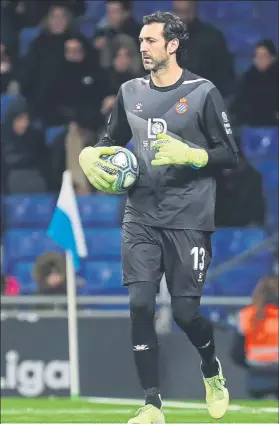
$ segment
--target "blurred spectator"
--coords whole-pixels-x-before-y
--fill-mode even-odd
[[[48,124],[53,125],[67,124],[80,118],[83,119],[84,127],[97,132],[105,123],[104,117],[101,112],[103,106],[103,102],[112,94],[108,80],[102,70],[97,66],[93,49],[89,42],[84,42],[83,36],[76,36],[65,41],[64,48],[64,56],[61,62],[57,67],[56,75],[52,80],[45,95],[44,108],[44,115]]]
[[[0,48],[1,50],[1,94],[4,93],[10,93],[17,94],[19,91],[19,85],[15,80],[15,74],[14,74],[12,61],[9,52],[4,44],[1,44]]]
[[[92,191],[92,187],[89,183],[85,175],[80,168],[78,160],[79,154],[85,146],[94,145],[98,141],[96,133],[88,129],[83,127],[83,122],[80,118],[77,122],[71,122],[68,128],[62,133],[55,138],[50,148],[50,152],[52,168],[51,179],[51,190],[55,192],[59,192],[61,187],[63,172],[67,169],[71,170],[75,191],[80,195],[88,194]]]
[[[28,53],[22,62],[20,80],[22,94],[27,98],[34,113],[40,114],[47,98],[49,89],[52,85],[56,78],[57,72],[63,60],[65,40],[79,35],[75,29],[73,22],[73,18],[70,12],[66,7],[58,6],[53,6],[50,9],[40,34],[31,44]]]
[[[137,45],[130,37],[124,35],[120,35],[115,37],[113,48],[113,60],[112,65],[107,72],[113,94],[117,94],[118,91],[121,85],[125,82],[136,77],[143,75],[143,71],[142,64]]]
[[[278,90],[278,58],[276,49],[272,40],[262,40],[256,47],[254,53],[253,65],[245,72],[241,80],[232,109],[232,111],[236,118],[238,124],[242,124],[254,126],[269,126],[278,125],[279,121]]]
[[[48,156],[43,133],[32,127],[30,120],[30,116],[26,102],[24,98],[18,97],[16,101],[9,105],[7,109],[2,127],[1,141],[2,147],[2,165],[4,169],[3,178],[6,190],[10,194],[43,192],[47,191],[47,173],[46,169],[49,168]]]
[[[50,0],[49,3],[54,6],[60,6],[67,7],[71,12],[74,17],[78,17],[84,14],[85,12],[85,1],[83,0]]]
[[[65,294],[67,290],[66,283],[66,263],[65,256],[57,252],[47,252],[37,258],[36,262],[33,269],[33,276],[34,280],[37,284],[39,294],[54,295],[60,295]]]
[[[278,373],[278,351],[279,333],[278,329],[279,321],[279,294],[278,277],[268,276],[259,282],[254,291],[252,298],[252,304],[242,309],[239,315],[239,321],[233,343],[231,355],[235,363],[248,369],[248,390],[250,395],[255,398],[260,398],[272,394],[279,398]]]
[[[13,276],[6,276],[8,277],[4,277],[5,282],[4,293],[2,294],[10,296],[15,296],[20,294],[20,285],[16,278]],[[1,277],[2,279],[2,276]]]
[[[47,13],[51,3],[50,1],[46,0],[40,3],[35,0],[13,0],[9,2],[10,12],[12,17],[12,21],[17,31],[19,31],[23,28],[36,26],[39,25]]]
[[[260,226],[264,226],[265,216],[262,178],[261,174],[251,167],[244,157],[242,157],[236,169],[223,169],[217,177],[216,206],[216,214],[215,218],[217,227],[235,227]]]
[[[225,39],[221,31],[210,24],[199,20],[198,15],[198,2],[185,0],[173,0],[173,12],[180,17],[183,22],[187,24],[189,33],[189,39],[187,42],[187,55],[182,65],[194,73],[213,82],[219,90],[223,96],[230,95],[233,90],[235,78],[232,56],[229,52],[227,46]]]
[[[11,0],[3,0],[0,2],[1,10],[1,44],[4,44],[9,50],[14,57],[16,57],[18,50],[18,38],[19,30],[16,23],[15,14],[16,2]]]
[[[12,37],[18,37],[19,31],[24,28],[37,26],[42,23],[50,8],[54,6],[59,6],[68,8],[74,16],[81,16],[85,11],[84,0],[45,0],[40,2],[36,0],[5,0],[1,3],[3,14],[3,22],[6,20],[4,24],[4,37],[7,33],[8,28],[12,34]],[[5,24],[7,25],[7,29],[6,28]]]
[[[115,36],[119,34],[124,34],[130,36],[138,45],[138,39],[141,27],[134,19],[132,16],[132,0],[106,0],[106,14],[103,25],[100,24],[95,34],[93,42],[94,46],[100,53],[100,62],[102,67],[107,68],[112,66],[113,48],[112,44]]]

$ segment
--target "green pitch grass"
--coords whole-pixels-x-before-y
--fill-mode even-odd
[[[112,400],[107,404],[105,400],[91,399],[72,400],[66,399],[48,399],[2,398],[1,405],[1,424],[66,424],[95,424],[99,423],[114,424],[120,423],[125,424],[128,419],[132,417],[137,409],[141,405],[128,401],[117,402]],[[275,401],[239,402],[236,401],[231,404],[230,410],[224,419],[216,421],[210,418],[203,403],[179,403],[178,408],[171,407],[171,403],[167,402],[165,408],[166,424],[183,423],[206,423],[211,424],[215,422],[222,423],[251,423],[278,423],[278,405]]]

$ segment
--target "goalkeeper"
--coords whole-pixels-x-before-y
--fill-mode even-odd
[[[226,413],[229,403],[229,396],[220,362],[216,355],[212,324],[200,315],[200,302],[207,271],[211,261],[211,236],[215,229],[214,218],[216,185],[215,176],[216,169],[234,167],[238,160],[238,153],[222,97],[216,88],[211,82],[189,72],[178,65],[185,50],[187,31],[185,26],[173,13],[157,12],[144,18],[143,25],[139,38],[143,65],[150,74],[143,78],[137,78],[122,84],[108,123],[107,134],[95,148],[90,147],[83,150],[80,156],[80,163],[89,180],[97,189],[111,193],[115,175],[115,167],[99,159],[102,154],[113,154],[115,145],[125,146],[133,136],[135,154],[139,162],[140,170],[139,179],[129,192],[123,223],[122,240],[123,284],[128,286],[132,329],[131,333],[135,362],[139,378],[145,397],[145,405],[129,423],[134,424],[161,424],[165,423],[160,393],[157,338],[154,327],[155,300],[158,287],[164,272],[170,294],[174,320],[187,336],[201,357],[201,372],[204,383],[209,414],[214,418],[221,418]]]

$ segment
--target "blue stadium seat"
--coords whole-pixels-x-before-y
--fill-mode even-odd
[[[101,196],[94,195],[90,196],[78,196],[78,204],[81,218],[83,223],[85,227],[97,225],[101,224],[101,225],[120,226],[120,204],[121,200],[120,196]]]
[[[16,262],[12,268],[12,274],[16,277],[20,284],[21,290],[21,294],[31,294],[36,292],[37,290],[37,286],[33,279],[32,275],[33,265],[34,267],[34,262]]]
[[[266,234],[264,230],[260,228],[226,228],[222,229],[218,229],[212,238],[213,260],[210,269],[211,272],[216,265],[226,260],[230,259],[239,254],[254,246],[262,241],[266,240]]]
[[[278,205],[279,201],[278,196],[278,181],[277,183],[277,187],[276,187],[272,190],[267,190],[265,193],[265,221],[266,225],[269,230],[269,231],[274,232],[274,231],[278,232],[278,218],[279,214]]]
[[[276,32],[274,41],[278,43],[278,18],[279,8],[278,1],[254,1],[255,14],[259,19],[260,26],[259,29],[264,35],[263,39],[269,36],[268,32],[271,28]]]
[[[12,94],[1,94],[1,123],[3,123],[5,118],[5,114],[8,107],[12,102],[16,100],[17,96]]]
[[[254,10],[254,6],[253,1],[245,1],[232,1],[218,2],[217,10],[217,14],[216,18],[220,20],[227,20],[227,22],[237,21],[236,23],[240,22],[244,16],[249,16],[250,20],[253,16]]]
[[[157,2],[144,1],[140,0],[136,0],[134,1],[133,10],[133,16],[140,22],[141,22],[144,15],[150,14],[158,10],[158,5]],[[162,11],[171,11],[172,9],[172,1],[168,0],[160,1],[160,5],[159,9]]]
[[[278,155],[279,151],[278,147],[279,141],[279,135],[278,128],[269,128],[244,128],[241,133],[242,147],[243,153],[251,164],[253,166],[263,175],[263,184],[264,190],[276,189],[278,186]]]
[[[89,258],[101,259],[102,260],[116,259],[120,260],[121,254],[121,228],[113,228],[109,229],[95,228],[93,229],[87,229],[86,234],[86,240]]]
[[[247,158],[254,158],[259,155],[262,156],[269,156],[278,158],[278,154],[279,150],[278,148],[279,140],[279,133],[278,128],[274,127],[258,128],[250,128],[248,127],[241,130],[241,140],[243,152]]]
[[[254,160],[254,164],[256,168],[260,171],[263,176],[263,183],[264,191],[267,190],[278,190],[278,183],[279,179],[278,172],[278,158],[273,158],[270,160],[262,160],[264,161],[257,160],[259,161]]]
[[[85,17],[83,17],[78,20],[78,27],[80,31],[84,36],[91,40],[94,35],[96,28],[95,20],[90,19]]]
[[[89,0],[85,0],[86,8],[86,10],[84,16],[86,18],[92,20],[96,23],[100,20],[102,19],[105,14],[105,2],[102,0],[93,0],[95,1]]]
[[[234,54],[244,56],[251,56],[253,53],[255,45],[260,41],[261,35],[256,27],[249,26],[247,23],[242,23],[238,25],[236,23],[232,24],[225,22],[221,22],[218,26],[223,32],[228,44],[229,49],[233,55]]]
[[[14,195],[12,196],[5,196],[3,200],[5,227],[9,227],[9,228],[33,226],[46,228],[50,222],[55,205],[56,200],[55,196],[49,195]]]
[[[61,126],[49,127],[46,129],[45,134],[46,140],[46,144],[49,145],[54,141],[56,137],[63,133],[66,129],[66,126],[62,125]]]
[[[256,258],[252,258],[228,271],[219,276],[216,280],[214,280],[216,284],[222,292],[222,296],[250,296],[259,280],[269,274],[272,270],[273,259],[270,253],[268,262],[264,263]]]
[[[39,34],[41,30],[39,27],[30,27],[28,28],[24,28],[20,31],[19,36],[19,52],[20,56],[23,56],[27,54],[29,47],[31,43]]]
[[[120,261],[105,261],[97,262],[91,261],[93,262],[86,262],[84,266],[85,270],[84,274],[86,282],[86,286],[88,293],[90,293],[102,290],[102,291],[111,290],[120,290],[122,287],[122,266]]]
[[[247,15],[251,18],[254,10],[252,1],[227,1],[223,2],[217,1],[199,1],[199,13],[200,19],[213,23],[213,24],[219,21],[223,21],[230,22],[234,21],[238,22],[243,20],[243,16]]]
[[[41,230],[29,228],[30,229],[13,229],[9,230],[4,233],[4,262],[6,263],[6,267],[8,266],[7,262],[11,263],[19,260],[24,261],[30,261],[42,254],[49,251],[62,251],[62,249],[51,239],[47,236],[46,230]]]

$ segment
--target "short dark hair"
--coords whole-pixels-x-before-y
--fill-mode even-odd
[[[143,21],[143,25],[148,25],[154,23],[164,23],[163,33],[164,39],[168,42],[174,39],[179,39],[179,46],[176,52],[178,61],[180,60],[182,55],[186,53],[186,43],[189,37],[187,26],[186,24],[182,22],[180,18],[174,14],[170,12],[164,12],[158,11],[152,14],[144,16]]]
[[[257,43],[256,47],[264,47],[272,56],[276,56],[277,55],[277,51],[274,42],[270,39],[264,39]]]
[[[122,7],[124,10],[129,11],[132,9],[132,0],[106,0],[106,2],[107,4],[112,3],[119,3]]]

